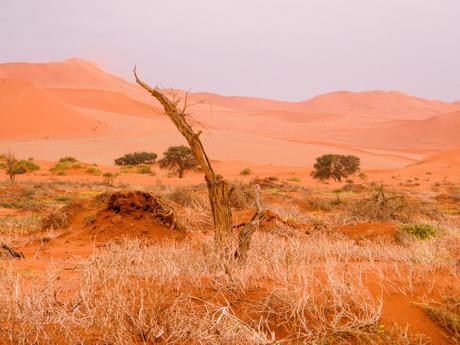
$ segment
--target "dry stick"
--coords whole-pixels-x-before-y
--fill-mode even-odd
[[[224,255],[225,261],[237,256],[235,252],[234,236],[232,234],[232,214],[230,204],[230,193],[228,183],[222,176],[215,173],[210,163],[209,159],[199,138],[201,131],[195,132],[186,120],[187,110],[186,103],[182,109],[178,108],[178,101],[172,101],[157,87],[153,88],[139,78],[135,67],[133,72],[137,83],[146,90],[163,106],[165,113],[170,119],[187,141],[194,155],[205,175],[214,224],[215,230],[215,242],[218,248]]]
[[[247,253],[249,249],[253,234],[259,227],[260,223],[264,216],[264,211],[262,203],[260,199],[260,187],[257,183],[255,186],[256,198],[256,211],[249,222],[240,230],[238,238],[238,248],[235,254],[235,258],[239,259],[240,262],[245,262],[247,258]]]
[[[18,259],[25,258],[24,254],[22,252],[18,252],[14,250],[14,249],[9,246],[5,244],[2,244],[1,247],[4,251],[12,257]]]

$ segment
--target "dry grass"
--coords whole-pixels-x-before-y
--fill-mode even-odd
[[[3,270],[0,275],[0,337],[8,344],[128,344],[136,343],[266,344],[282,341],[291,344],[326,344],[368,343],[411,344],[407,335],[398,341],[395,336],[379,327],[383,288],[405,289],[408,294],[420,288],[420,276],[425,278],[424,284],[431,284],[430,278],[437,272],[446,270],[454,276],[450,254],[430,240],[405,248],[372,242],[362,247],[349,240],[318,233],[312,236],[299,235],[286,238],[258,232],[254,237],[247,264],[227,272],[214,251],[211,237],[172,244],[148,245],[138,241],[123,241],[99,250],[90,261],[81,265],[82,275],[80,282],[63,283],[57,272],[31,277],[17,274],[10,270]]]
[[[24,214],[15,216],[11,215],[0,217],[0,235],[16,238],[20,238],[40,231],[41,227],[42,217],[39,215],[31,213]]]
[[[413,212],[407,199],[404,195],[386,191],[383,186],[377,188],[371,195],[355,203],[351,204],[350,209],[351,216],[360,221],[385,221],[396,220],[406,222],[412,221]]]
[[[448,331],[452,338],[455,343],[460,343],[460,296],[448,296],[450,297],[445,297],[443,303],[438,303],[434,305],[424,305],[423,309],[430,318],[435,322]]]
[[[422,241],[413,240],[401,245],[375,241],[358,242],[334,233],[321,226],[307,235],[283,224],[303,224],[322,223],[297,207],[265,205],[279,216],[283,223],[276,225],[279,231],[255,233],[246,265],[239,266],[221,262],[214,249],[212,235],[194,235],[193,231],[210,230],[212,223],[207,196],[202,187],[176,189],[167,197],[175,202],[181,223],[192,234],[185,241],[152,244],[134,240],[122,240],[97,249],[91,258],[81,261],[78,266],[79,277],[65,276],[65,272],[51,269],[45,273],[35,272],[19,273],[3,264],[0,273],[0,344],[208,344],[425,344],[423,339],[409,336],[407,331],[385,327],[380,324],[384,293],[393,292],[412,298],[436,290],[439,276],[456,281],[460,262],[460,239],[457,229],[446,227],[446,231]],[[0,218],[9,227],[8,234],[35,235],[39,221],[29,214],[27,220]],[[45,221],[50,229],[60,228],[68,219],[55,216],[64,214],[61,208],[49,207]],[[347,220],[347,206],[334,207],[334,214],[323,212],[327,222],[334,223]],[[240,184],[237,197],[243,208],[251,207],[250,186]],[[59,184],[59,191],[75,191],[79,185]],[[320,194],[319,200],[333,199],[335,195]],[[40,188],[55,190],[55,185],[44,185]],[[97,185],[90,190],[96,192],[105,187]]]

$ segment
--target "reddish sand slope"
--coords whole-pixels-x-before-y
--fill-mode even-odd
[[[95,120],[74,110],[47,92],[36,87],[32,83],[22,80],[0,79],[0,139],[24,139],[50,137],[65,137],[86,136],[93,135],[102,129],[99,123]]]
[[[192,96],[193,100],[198,101],[203,101],[204,103],[225,108],[247,112],[260,111],[302,111],[304,110],[301,104],[289,102],[258,98],[251,97],[231,96],[227,96],[211,93],[199,92],[201,93],[193,93]]]
[[[421,119],[436,115],[453,111],[459,109],[458,105],[434,100],[427,100],[407,95],[397,91],[388,92],[380,91],[362,92],[358,93],[343,91],[318,96],[306,101],[302,103],[305,108],[314,111],[319,111],[333,113],[351,114],[391,119]]]
[[[80,59],[73,58],[62,62],[48,63],[12,63],[0,64],[0,78],[11,78],[28,80],[32,82],[36,85],[43,88],[91,89],[120,92],[127,94],[137,99],[139,98],[150,102],[151,98],[142,91],[140,87],[103,71],[91,63]]]
[[[460,137],[458,134],[460,127],[460,111],[449,113],[436,116],[421,120],[413,120],[391,121],[374,124],[366,128],[355,128],[351,127],[345,128],[341,131],[337,138],[343,143],[371,148],[376,148],[392,150],[399,150],[415,152],[423,152],[427,153],[441,150],[454,145],[460,144]]]
[[[460,168],[460,145],[431,155],[430,155],[423,159],[422,164],[427,164],[439,166],[447,166],[455,168]]]
[[[451,112],[459,109],[459,104],[450,103],[433,100],[427,100],[407,95],[397,91],[389,92],[380,91],[362,92],[348,92],[344,91],[320,95],[306,101],[295,103],[248,97],[228,97],[210,93],[196,93],[192,96],[198,100],[202,100],[206,103],[231,109],[248,112],[273,111],[295,112],[301,112],[305,114],[315,113],[330,114],[353,115],[373,118],[388,119],[421,119],[444,113]]]
[[[144,103],[134,100],[125,94],[117,92],[87,89],[56,89],[48,89],[46,90],[64,102],[75,106],[117,113],[133,115],[148,116],[154,116],[162,113],[160,109],[150,104]]]
[[[243,160],[256,163],[309,166],[317,156],[326,153],[358,154],[366,167],[402,167],[429,154],[460,143],[456,130],[459,126],[460,104],[420,99],[397,92],[372,91],[359,93],[339,92],[319,96],[303,102],[289,102],[247,97],[230,97],[207,93],[191,93],[189,103],[203,102],[188,109],[194,116],[189,119],[196,120],[206,128],[203,137],[208,150],[215,159]],[[112,162],[115,156],[130,151],[151,148],[159,153],[166,147],[182,140],[178,132],[165,117],[155,116],[162,112],[150,96],[139,86],[104,72],[91,63],[76,58],[58,63],[20,63],[0,64],[0,78],[24,78],[32,83],[15,84],[11,82],[0,91],[0,115],[5,125],[0,130],[0,147],[11,147],[11,140],[22,139],[21,143],[15,141],[14,146],[18,152],[36,152],[37,158],[56,159],[60,154],[71,153],[82,159],[101,163]],[[59,137],[58,141],[39,139],[52,136]],[[15,118],[7,117],[7,113],[16,113]],[[176,90],[182,98],[185,91]],[[156,80],[147,80],[154,85]]]

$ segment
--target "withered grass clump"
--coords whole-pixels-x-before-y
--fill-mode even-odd
[[[423,306],[423,309],[428,316],[435,322],[448,331],[452,336],[455,342],[460,342],[460,297],[456,296],[457,297],[446,297],[444,302],[442,305],[434,306],[427,305]]]
[[[254,186],[252,185],[237,181],[230,183],[230,203],[232,208],[239,209],[244,209],[254,207],[255,199],[255,193]]]
[[[413,216],[411,207],[406,197],[402,195],[386,191],[383,186],[377,188],[372,195],[367,198],[358,201],[351,204],[350,210],[351,216],[359,220],[366,221],[385,221],[396,220],[404,222],[410,222]]]
[[[178,187],[171,193],[167,195],[168,199],[180,205],[197,209],[209,209],[209,199],[207,195],[206,187],[202,186],[196,186],[192,187]]]
[[[42,216],[32,213],[27,213],[20,215],[9,215],[0,217],[0,234],[11,237],[18,237],[29,235],[37,232],[41,230]]]

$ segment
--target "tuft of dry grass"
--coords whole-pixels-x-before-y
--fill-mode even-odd
[[[460,297],[457,296],[451,297],[445,297],[444,302],[440,305],[435,306],[431,305],[425,305],[422,307],[426,314],[435,322],[449,332],[452,337],[453,341],[460,342]]]
[[[15,238],[19,238],[25,236],[38,232],[41,230],[42,217],[40,215],[32,213],[27,213],[20,215],[9,215],[0,217],[0,234],[6,236]]]

